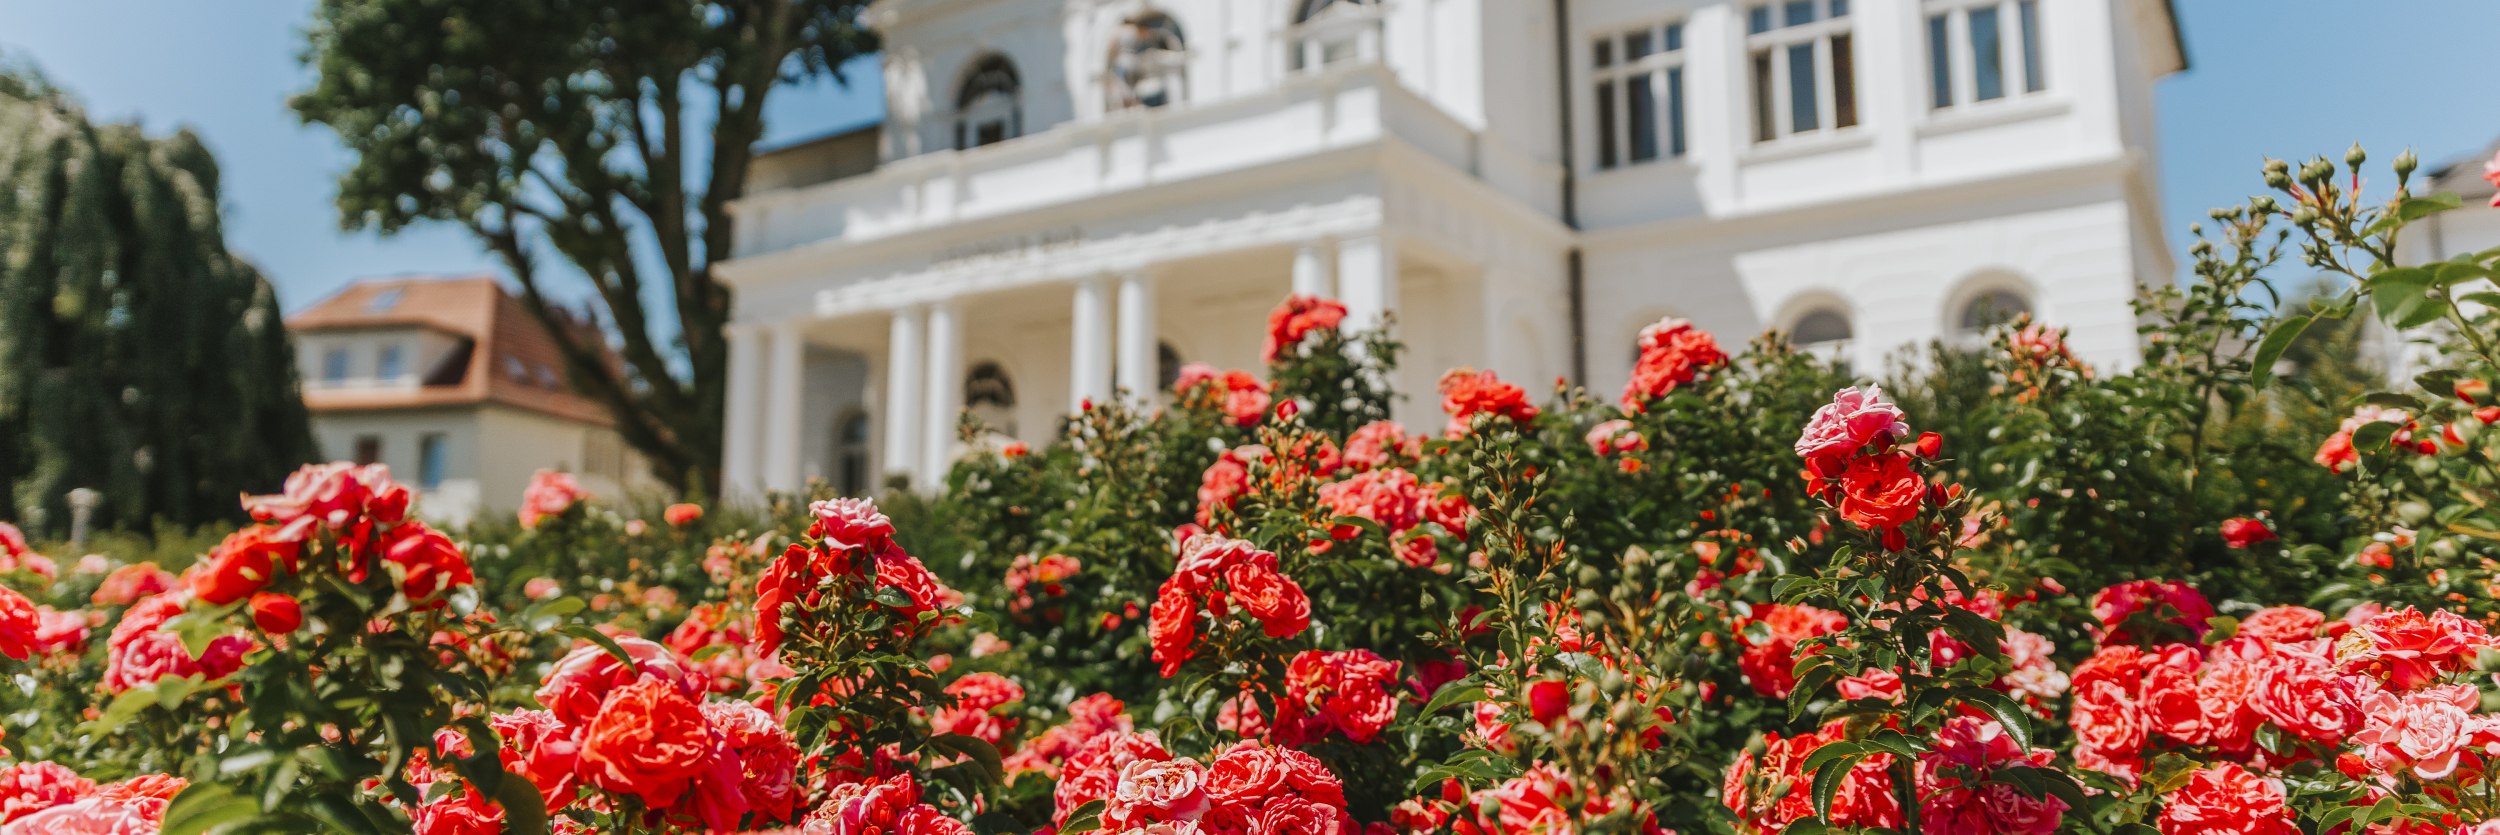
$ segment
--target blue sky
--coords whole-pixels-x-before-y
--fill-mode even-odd
[[[338,231],[332,180],[348,157],[326,129],[300,126],[283,103],[307,78],[296,58],[313,0],[10,0],[0,3],[0,51],[32,61],[104,119],[138,119],[159,132],[186,125],[204,135],[223,165],[230,243],[270,273],[288,309],[300,308],[356,277],[388,274],[497,271],[497,264],[456,227],[419,227],[390,238]],[[2492,108],[2490,33],[2500,30],[2500,2],[2477,0],[2178,0],[2194,67],[2160,85],[2162,182],[2173,248],[2184,248],[2186,223],[2262,189],[2256,173],[2262,156],[2336,155],[2358,139],[2382,161],[2409,144],[2430,164],[2445,163],[2500,137],[2500,109]],[[849,90],[827,82],[775,93],[770,142],[809,135],[875,118],[879,93],[874,72],[857,72]]]

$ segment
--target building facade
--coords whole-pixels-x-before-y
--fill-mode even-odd
[[[538,324],[493,276],[454,278],[394,278],[359,281],[287,319],[297,347],[303,391],[321,453],[328,459],[387,464],[398,481],[415,489],[418,513],[451,524],[462,524],[481,512],[513,512],[535,471],[546,469],[575,473],[586,490],[616,498],[629,489],[655,487],[646,462],[624,444],[602,407],[571,392],[563,377],[561,353]],[[584,324],[584,337],[598,341],[597,331]]]
[[[1264,312],[1291,291],[1336,296],[1359,326],[1390,314],[1410,349],[1400,373],[1403,421],[1430,420],[1432,381],[1449,366],[1489,367],[1519,382],[1576,377],[1604,390],[1629,374],[1636,331],[1665,315],[1685,316],[1734,343],[1769,329],[1872,370],[1901,346],[1970,335],[2015,312],[2074,329],[2070,344],[2096,364],[2126,367],[2137,353],[2131,301],[2142,283],[2170,280],[2152,159],[2155,80],[2186,65],[2174,14],[2160,0],[883,0],[867,13],[885,40],[886,117],[879,126],[763,153],[737,212],[736,256],[721,271],[736,290],[725,476],[733,487],[792,488],[815,476],[859,492],[879,473],[930,483],[956,454],[956,417],[966,409],[1003,434],[1038,443],[1083,399],[1159,390],[1181,361],[1255,367]]]

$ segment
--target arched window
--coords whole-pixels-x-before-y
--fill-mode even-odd
[[[1315,70],[1331,64],[1356,60],[1377,60],[1380,56],[1381,11],[1377,0],[1299,0],[1294,22],[1289,63],[1294,70]]]
[[[1179,351],[1170,342],[1159,342],[1157,348],[1157,384],[1159,389],[1168,391],[1177,383],[1184,360]]]
[[[983,362],[974,366],[967,375],[964,384],[964,401],[966,409],[986,428],[1010,436],[1017,435],[1014,411],[1016,398],[1012,381],[1002,367],[994,362]]]
[[[1847,341],[1853,337],[1853,329],[1847,314],[1843,311],[1827,307],[1813,309],[1798,317],[1790,329],[1790,340],[1792,344],[1803,347]]]
[[[1958,314],[1959,334],[1966,336],[1981,335],[1995,326],[2007,323],[2033,312],[2030,303],[2022,294],[2006,289],[1991,289],[1975,296],[1964,304]]]
[[[1187,98],[1187,57],[1184,34],[1178,23],[1166,13],[1147,12],[1124,19],[1111,42],[1106,79],[1109,109],[1136,107],[1158,107]]]
[[[835,424],[835,463],[836,485],[842,494],[848,496],[861,496],[869,491],[869,449],[871,429],[870,418],[865,412],[854,409],[844,414]]]
[[[1012,62],[1002,55],[989,54],[976,61],[960,86],[956,104],[956,148],[966,149],[1001,142],[1021,133],[1020,78]]]

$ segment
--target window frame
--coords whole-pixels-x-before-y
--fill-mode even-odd
[[[1744,97],[1752,114],[1753,145],[1766,145],[1799,138],[1834,135],[1854,131],[1864,124],[1857,74],[1859,46],[1855,39],[1856,12],[1849,0],[1766,0],[1741,6],[1747,82]],[[1814,70],[1815,128],[1796,129],[1795,81],[1790,66],[1793,47],[1810,46]],[[1836,70],[1835,38],[1847,38],[1850,70],[1845,86]],[[1799,2],[1810,4],[1815,16],[1803,23],[1784,23],[1787,6]],[[1754,32],[1753,19],[1757,13],[1767,16],[1768,28]],[[1840,91],[1844,86],[1850,92],[1844,104]]]
[[[1586,37],[1588,49],[1582,64],[1588,75],[1583,88],[1592,98],[1590,172],[1611,172],[1689,156],[1690,148],[1688,41],[1683,17],[1656,19],[1640,25],[1614,25]],[[1650,81],[1654,148],[1647,158],[1638,158],[1631,82],[1640,77]],[[1639,58],[1630,58],[1630,37],[1643,34],[1654,40],[1652,52]]]
[[[1308,0],[1297,4],[1294,18],[1287,30],[1288,72],[1294,74],[1321,72],[1332,66],[1377,62],[1382,56],[1382,32],[1385,13],[1379,0]],[[1330,58],[1332,48],[1342,47],[1344,51],[1335,59]]]
[[[957,81],[953,123],[955,151],[967,151],[1012,140],[1024,135],[1022,104],[1023,82],[1021,69],[1011,56],[999,51],[985,51],[975,55]],[[992,84],[989,74],[1003,72],[1006,86]],[[996,138],[984,138],[985,129],[995,125],[998,131]]]
[[[335,346],[324,349],[320,380],[323,385],[334,386],[344,385],[352,376],[352,356],[351,349],[345,346]]]
[[[439,489],[445,479],[448,462],[448,432],[427,432],[420,434],[418,441],[417,484],[420,490],[431,491]]]
[[[1951,114],[2040,97],[2050,92],[2048,38],[2035,31],[2045,25],[2038,0],[1921,0],[1919,28],[1924,45],[1923,55],[1928,67],[1923,79],[1930,114]],[[2000,95],[1984,99],[1978,97],[1978,55],[1971,33],[1970,14],[1983,8],[1996,11]],[[1935,23],[1939,17],[1945,21],[1945,78],[1951,101],[1936,100],[1937,54]]]

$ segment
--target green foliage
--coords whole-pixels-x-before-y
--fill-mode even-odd
[[[224,248],[217,165],[204,145],[188,131],[151,139],[134,124],[94,124],[77,104],[35,78],[0,75],[0,250],[0,488],[8,497],[7,514],[36,536],[61,536],[73,522],[67,494],[76,487],[98,491],[93,526],[137,529],[235,520],[234,496],[274,489],[287,472],[316,455],[274,290],[253,267]]]
[[[846,59],[875,49],[875,39],[859,22],[866,3],[855,0],[674,0],[625,8],[590,0],[324,0],[316,9],[305,58],[319,78],[291,104],[307,123],[327,125],[357,154],[341,178],[339,204],[344,226],[392,232],[423,220],[459,223],[501,257],[524,289],[524,302],[563,352],[573,387],[607,406],[624,438],[649,458],[662,482],[717,492],[731,295],[713,268],[730,254],[733,227],[726,207],[743,194],[768,98],[778,86],[835,72]],[[621,344],[624,365],[616,368],[605,349],[565,327],[563,276],[544,263],[549,253],[591,284],[605,325]]]

